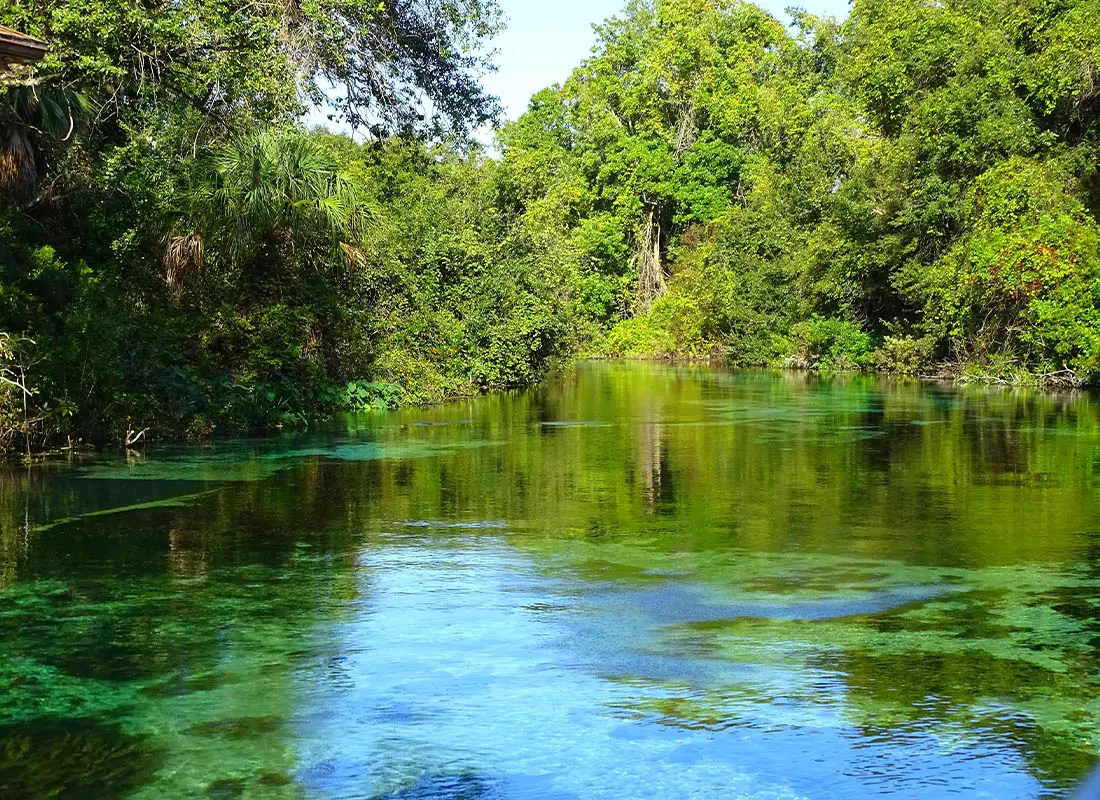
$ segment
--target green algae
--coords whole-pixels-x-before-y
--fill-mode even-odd
[[[210,494],[215,490],[193,493],[161,500],[156,500],[124,506],[86,512],[74,517],[56,519],[48,523],[37,525],[33,528],[33,532],[41,532],[85,518],[115,515],[155,508],[172,508],[185,507],[197,500]]]
[[[318,446],[302,446],[258,451],[228,446],[225,452],[197,452],[160,457],[154,451],[152,457],[140,458],[123,464],[103,463],[82,470],[81,478],[104,480],[193,481],[208,483],[230,483],[262,481],[281,471],[293,468],[297,462],[307,459],[329,459],[352,462],[430,458],[452,454],[460,450],[499,446],[501,442],[467,440],[459,442],[381,441],[339,442]]]

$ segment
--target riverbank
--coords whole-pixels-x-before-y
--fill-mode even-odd
[[[577,361],[567,358],[545,363],[538,380],[488,386],[461,379],[440,379],[438,373],[422,375],[421,380],[403,385],[383,380],[357,380],[340,387],[326,387],[316,393],[317,405],[263,420],[251,425],[234,420],[224,426],[201,416],[173,425],[170,421],[149,419],[140,427],[131,422],[101,422],[84,435],[74,429],[61,441],[51,441],[49,432],[32,426],[29,438],[18,424],[0,431],[0,443],[7,442],[7,451],[0,454],[0,463],[33,463],[85,453],[137,450],[150,443],[193,442],[251,435],[262,435],[285,431],[305,431],[325,424],[342,415],[378,414],[411,408],[424,408],[455,403],[484,395],[509,392],[527,388],[553,374],[570,369]],[[43,418],[36,418],[31,425],[41,425]],[[102,435],[106,429],[113,429],[114,435]]]
[[[951,383],[960,385],[977,384],[1010,388],[1031,388],[1049,391],[1087,390],[1098,388],[1100,384],[1085,382],[1072,370],[1068,369],[1047,373],[1037,373],[1009,365],[996,368],[975,363],[943,363],[933,367],[900,368],[896,365],[850,369],[811,364],[796,358],[787,358],[774,362],[738,361],[723,353],[700,354],[663,353],[663,354],[600,355],[588,356],[586,360],[603,361],[633,361],[678,364],[705,364],[729,368],[762,369],[780,371],[799,371],[831,376],[864,374],[911,378],[929,382]]]

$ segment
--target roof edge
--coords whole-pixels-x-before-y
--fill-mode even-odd
[[[36,62],[41,60],[48,50],[48,46],[45,42],[21,33],[5,26],[0,25],[0,61],[7,62],[11,61],[20,62]]]

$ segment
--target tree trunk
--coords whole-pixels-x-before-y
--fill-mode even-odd
[[[647,204],[646,220],[640,228],[635,238],[635,258],[638,270],[638,303],[641,311],[648,310],[654,301],[665,293],[666,289],[661,256],[661,228],[657,204]]]
[[[684,155],[693,145],[697,136],[696,111],[694,101],[684,108],[681,114],[676,133],[675,156],[677,164],[682,164]]]

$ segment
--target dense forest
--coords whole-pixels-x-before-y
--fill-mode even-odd
[[[0,89],[0,446],[28,452],[77,440],[118,443],[158,434],[203,434],[301,424],[330,413],[426,401],[538,381],[556,362],[580,355],[720,357],[735,363],[839,370],[866,369],[1065,386],[1100,383],[1100,0],[855,0],[844,23],[792,10],[790,28],[752,4],[727,0],[634,0],[598,28],[598,46],[564,83],[537,93],[523,117],[500,128],[495,149],[478,146],[472,133],[499,121],[499,110],[478,82],[501,17],[492,0],[322,0],[241,4],[219,0],[8,0],[0,10],[0,22],[50,43],[42,64],[6,74]],[[328,94],[340,117],[361,132],[355,139],[305,128],[305,113]]]

